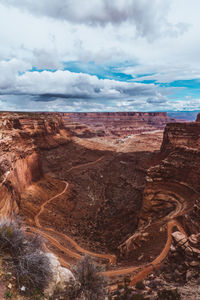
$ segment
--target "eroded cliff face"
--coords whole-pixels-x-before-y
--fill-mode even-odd
[[[185,123],[173,123],[167,124],[164,133],[163,141],[160,152],[158,162],[147,170],[146,183],[145,188],[143,193],[142,206],[139,219],[138,229],[140,233],[136,233],[123,244],[120,247],[122,255],[131,256],[133,252],[137,250],[136,244],[141,246],[143,237],[141,231],[149,236],[153,233],[154,238],[157,234],[157,230],[163,231],[166,224],[172,220],[178,220],[189,234],[198,233],[200,226],[200,180],[200,124],[198,114],[197,122]]]
[[[67,137],[67,132],[63,127],[61,118],[57,115],[45,114],[11,113],[0,113],[0,175],[1,215],[4,217],[8,217],[17,212],[21,193],[30,185],[41,178],[43,174],[39,155],[40,149],[55,147],[65,142]]]
[[[176,201],[181,202],[184,207],[178,215],[187,228],[191,230],[198,231],[199,229],[198,215],[200,216],[199,204],[200,182],[199,180],[200,176],[200,122],[193,122],[191,123],[176,123],[168,124],[165,129],[163,142],[161,149],[161,153],[164,157],[159,164],[150,168],[147,173],[147,184],[144,192],[143,205],[143,209],[141,215],[143,221],[150,221],[157,219],[163,210],[165,215],[168,210],[172,210],[172,206],[170,209],[170,202],[173,207],[174,203],[176,202],[170,201],[170,196],[176,198]],[[163,190],[171,190],[171,193],[165,193],[165,197],[158,194],[158,192],[156,195],[157,187],[164,184]],[[196,119],[199,120],[199,115]]]
[[[166,124],[170,122],[175,122],[175,119],[171,118],[164,112],[154,112],[150,113],[146,112],[94,112],[96,113],[90,112],[92,113],[64,113],[62,114],[65,124],[68,124],[68,122],[75,122],[87,125],[93,131],[99,136],[116,136],[121,137],[129,135],[148,131],[159,130],[163,130]]]

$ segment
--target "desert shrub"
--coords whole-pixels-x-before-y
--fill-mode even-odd
[[[88,300],[103,300],[106,294],[106,282],[105,278],[101,275],[98,273],[103,270],[99,268],[98,268],[91,258],[90,256],[86,255],[74,266],[73,270],[76,280],[79,282],[80,286],[80,295],[84,295]]]
[[[135,287],[140,290],[144,290],[145,288],[145,286],[143,282],[141,281],[140,281],[136,283]]]
[[[27,253],[19,257],[15,260],[14,269],[14,273],[18,281],[19,285],[24,285],[25,287],[29,289],[29,291],[37,289],[38,290],[43,291],[45,287],[47,287],[48,284],[51,278],[51,269],[48,257],[44,253],[39,250],[36,251]]]
[[[17,256],[21,254],[26,243],[26,240],[24,235],[18,224],[13,221],[8,221],[4,219],[0,222],[0,249],[1,253],[6,253],[11,255],[12,256]]]
[[[51,279],[52,273],[51,271],[49,259],[41,249],[42,242],[39,236],[26,235],[24,231],[20,228],[20,224],[16,222],[12,221],[2,220],[0,223],[0,250],[2,257],[3,261],[6,262],[7,267],[17,279],[17,286],[25,285],[27,293],[31,293],[36,290],[43,291],[48,284]]]
[[[73,271],[76,281],[70,281],[67,285],[64,291],[56,291],[53,299],[65,299],[70,300],[77,299],[98,300],[104,300],[107,293],[106,286],[106,279],[98,273],[102,270],[96,266],[92,259],[87,254],[73,267],[72,273]]]
[[[158,296],[156,300],[180,300],[181,298],[180,294],[178,293],[177,289],[175,290],[170,290],[164,289],[160,291],[158,291]]]
[[[6,299],[7,299],[11,298],[13,294],[12,293],[10,290],[8,290],[4,293],[6,294],[4,295]]]
[[[80,283],[76,282],[78,281],[70,280],[71,281],[67,283],[65,288],[64,290],[62,289],[57,288],[54,292],[54,295],[49,299],[51,300],[58,299],[56,300],[62,299],[69,300],[80,299],[80,297],[79,297],[81,292],[80,289]]]

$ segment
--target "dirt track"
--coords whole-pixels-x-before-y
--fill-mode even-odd
[[[69,182],[63,181],[65,184],[63,191],[59,193],[42,204],[38,213],[35,217],[35,223],[37,228],[32,227],[29,229],[33,232],[38,232],[52,244],[65,253],[70,256],[76,259],[81,259],[82,256],[78,253],[88,254],[94,257],[108,260],[110,264],[116,264],[116,256],[111,254],[101,254],[92,252],[85,249],[80,246],[72,239],[68,236],[53,229],[48,227],[42,227],[40,223],[39,218],[45,208],[45,206],[53,200],[66,193],[69,186]],[[145,264],[139,266],[135,266],[102,272],[103,275],[107,277],[111,277],[129,274],[133,272],[138,271],[136,275],[131,275],[131,281],[130,285],[134,285],[138,281],[143,279],[149,274],[156,268],[158,267],[160,263],[164,260],[168,253],[171,245],[172,240],[172,236],[171,234],[174,227],[175,227],[184,234],[186,234],[183,228],[175,218],[185,209],[185,205],[183,205],[183,199],[181,196],[181,203],[177,203],[175,210],[169,214],[167,218],[164,218],[167,224],[167,240],[164,247],[162,251],[151,263]],[[71,243],[73,246],[79,253],[73,251],[68,249],[60,244],[57,239],[46,232],[44,230],[53,232],[55,236],[59,236]],[[103,159],[103,157],[101,157],[95,161],[70,168],[68,172],[73,169],[77,169],[85,166],[92,165]],[[69,263],[62,258],[59,258],[60,264],[66,267],[69,267]],[[116,288],[116,286],[111,286],[112,289]]]

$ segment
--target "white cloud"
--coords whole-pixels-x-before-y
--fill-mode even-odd
[[[1,0],[0,2],[8,6],[12,6],[29,11],[31,14],[35,14],[39,16],[45,16],[59,20],[64,20],[73,23],[81,23],[89,25],[95,25],[120,24],[126,22],[130,22],[130,24],[135,26],[137,34],[141,36],[145,36],[151,40],[163,33],[165,34],[172,33],[172,34],[184,31],[185,27],[178,24],[173,25],[167,21],[167,17],[171,1],[169,0],[161,1],[163,0],[117,0],[113,1],[107,0],[85,0],[84,2],[81,0],[50,0],[37,1],[19,0]]]
[[[183,65],[176,65],[178,66],[164,64],[160,65],[151,65],[139,66],[123,68],[121,71],[127,74],[132,75],[134,79],[132,80],[139,81],[150,80],[155,81],[159,83],[168,83],[173,82],[179,80],[185,80],[200,79],[200,69],[197,64],[197,66],[193,66],[188,64],[187,65],[181,64]]]
[[[20,73],[18,72],[23,72],[27,70],[31,67],[31,64],[21,61],[17,59],[11,59],[13,60],[5,61],[0,61],[0,90],[2,93],[6,93],[8,89],[9,93],[10,91],[15,89],[16,76]]]
[[[140,80],[146,79],[166,83],[176,80],[200,79],[200,67],[199,54],[200,50],[199,33],[199,20],[200,2],[196,0],[125,0],[110,1],[106,0],[83,1],[77,0],[43,0],[39,1],[23,0],[0,0],[0,94],[6,94],[7,101],[12,101],[12,107],[20,106],[20,102],[13,96],[9,98],[8,94],[26,94],[31,104],[26,103],[27,107],[35,107],[35,95],[47,94],[43,99],[43,108],[59,109],[59,104],[68,109],[83,107],[88,103],[89,108],[102,110],[106,105],[107,109],[115,109],[114,105],[121,109],[147,109],[152,110],[170,107],[176,108],[187,103],[193,107],[198,107],[198,103],[191,99],[183,99],[181,104],[175,100],[171,101],[167,100],[169,90],[153,85],[139,85],[133,82],[125,82],[100,80],[87,74],[75,74],[71,72],[63,71],[65,62],[77,61],[86,63],[90,61],[103,66],[120,66],[119,71],[130,74],[134,77],[140,76]],[[33,67],[40,69],[50,69],[61,70],[55,73],[49,72],[35,73],[27,72]],[[47,102],[47,95],[50,95],[52,102]],[[80,97],[79,101],[72,101],[76,96]],[[104,96],[106,102],[101,104]],[[70,99],[57,97],[55,95]],[[89,100],[93,98],[93,102]],[[21,106],[25,106],[24,102]]]
[[[98,79],[97,77],[82,73],[74,73],[72,72],[59,70],[55,72],[45,71],[40,72],[36,71],[32,72],[25,72],[19,75],[18,71],[25,71],[29,66],[28,64],[20,65],[18,61],[13,60],[8,62],[1,62],[0,69],[2,64],[8,67],[5,72],[3,71],[4,76],[0,77],[0,93],[5,94],[18,94],[43,95],[45,96],[44,101],[51,101],[51,97],[76,98],[84,99],[85,98],[91,99],[92,98],[106,98],[113,99],[125,97],[127,99],[134,96],[157,96],[157,88],[153,85],[147,85],[139,83],[118,81],[105,79]]]

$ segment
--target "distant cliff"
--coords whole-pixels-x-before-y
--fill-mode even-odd
[[[192,122],[190,123],[175,123],[167,124],[164,133],[163,141],[161,149],[162,152],[166,152],[172,150],[176,148],[193,149],[199,149],[200,151],[200,123],[198,122]]]
[[[143,132],[158,130],[163,130],[166,124],[170,122],[176,122],[176,120],[167,116],[167,112],[93,112],[87,113],[63,113],[61,114],[66,125],[73,122],[86,125],[93,131],[98,131],[98,134],[102,136],[104,135],[109,136],[109,135],[118,136],[126,136]]]

